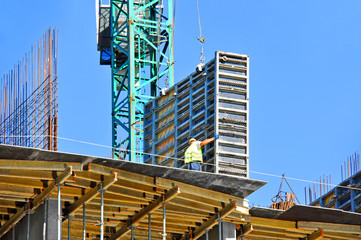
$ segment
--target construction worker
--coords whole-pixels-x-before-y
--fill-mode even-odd
[[[195,138],[191,138],[189,141],[189,145],[190,145],[187,149],[185,153],[185,163],[190,171],[191,170],[201,171],[201,164],[199,164],[203,162],[202,156],[202,152],[201,147],[212,142],[213,141],[217,139],[219,139],[219,135],[216,135],[212,138],[206,139],[201,142],[196,140]]]

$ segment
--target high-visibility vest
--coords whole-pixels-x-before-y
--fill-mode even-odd
[[[185,164],[187,164],[192,161],[204,162],[203,161],[202,156],[202,152],[201,148],[198,149],[196,145],[198,145],[194,143],[188,147],[185,153]]]

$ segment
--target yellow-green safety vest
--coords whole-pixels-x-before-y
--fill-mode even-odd
[[[185,153],[185,164],[187,164],[192,161],[204,162],[203,161],[202,156],[202,152],[201,148],[197,149],[196,143],[193,143],[192,145],[188,147]]]

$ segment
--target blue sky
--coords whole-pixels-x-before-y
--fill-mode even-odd
[[[361,133],[360,89],[361,61],[361,1],[307,0],[301,1],[231,0],[225,1],[199,0],[203,34],[206,38],[205,51],[206,61],[212,59],[216,50],[233,52],[250,55],[250,170],[309,180],[315,180],[324,174],[332,175],[333,185],[340,181],[340,164],[351,154],[360,149]],[[6,73],[42,35],[49,26],[59,28],[59,136],[109,146],[111,142],[110,67],[99,65],[99,55],[96,49],[95,1],[76,0],[72,1],[31,1],[19,0],[15,1],[2,1],[0,20],[0,74]],[[175,27],[175,81],[180,80],[193,71],[199,62],[200,46],[197,40],[198,26],[195,0],[178,0]],[[249,197],[250,204],[266,206],[271,203],[270,199],[277,193],[280,179],[251,172],[251,178],[268,181],[267,186]],[[59,145],[61,151],[101,156],[110,156],[110,149],[62,140]],[[302,203],[304,201],[304,182],[289,180]]]

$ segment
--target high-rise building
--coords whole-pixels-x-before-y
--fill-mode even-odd
[[[154,164],[178,167],[184,167],[183,157],[190,137],[194,137],[199,141],[212,137],[216,134],[220,134],[220,139],[202,147],[204,164],[203,171],[231,174],[245,177],[249,176],[248,166],[249,152],[248,140],[249,118],[249,56],[232,53],[217,51],[214,59],[202,66],[198,65],[196,71],[172,87],[162,92],[161,96],[156,98],[145,106],[144,131],[144,162]]]

